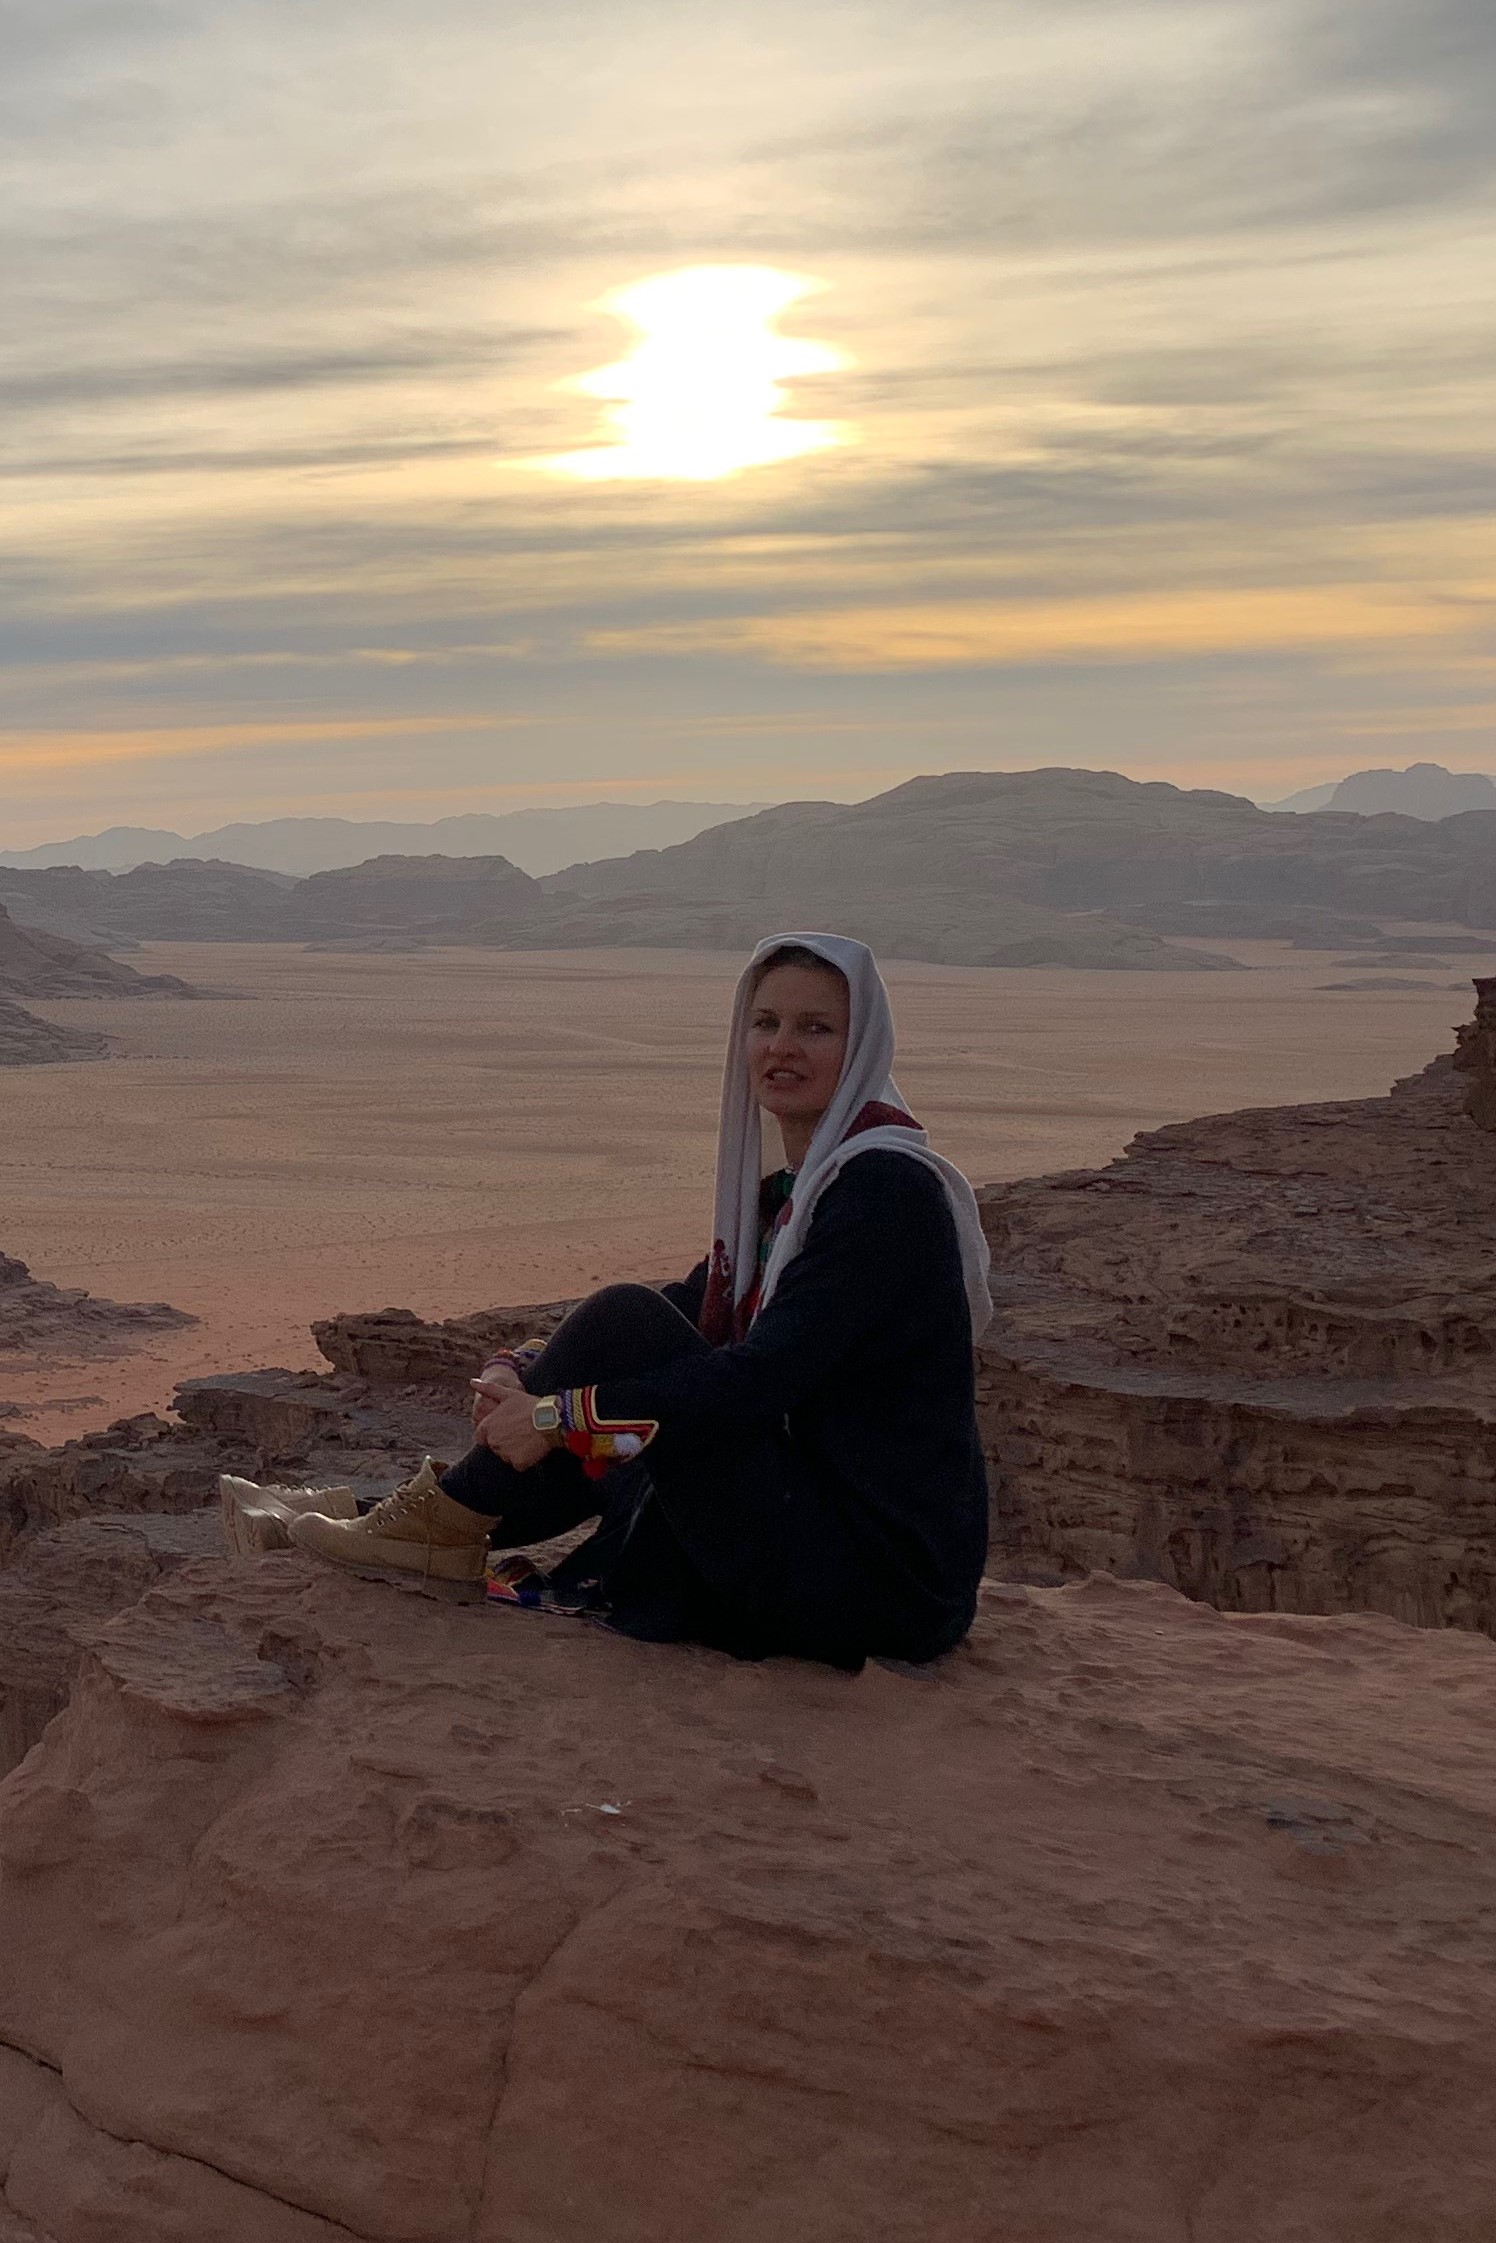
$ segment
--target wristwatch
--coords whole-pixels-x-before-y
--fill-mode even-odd
[[[550,1435],[560,1431],[562,1426],[561,1412],[555,1396],[539,1398],[532,1408],[532,1426],[538,1432]]]

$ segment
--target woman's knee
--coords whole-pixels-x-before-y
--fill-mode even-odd
[[[635,1284],[617,1284],[602,1288],[577,1305],[562,1323],[525,1380],[532,1392],[549,1386],[599,1383],[610,1377],[640,1375],[706,1343],[676,1307],[651,1287]]]
[[[568,1314],[560,1328],[569,1332],[582,1327],[598,1326],[609,1329],[637,1328],[641,1322],[661,1322],[679,1314],[654,1288],[638,1283],[616,1283],[599,1289],[578,1303]]]
[[[651,1285],[605,1285],[579,1303],[556,1331],[545,1353],[561,1355],[568,1364],[599,1363],[597,1370],[578,1370],[571,1384],[583,1384],[612,1375],[622,1375],[667,1361],[699,1339],[695,1327]]]

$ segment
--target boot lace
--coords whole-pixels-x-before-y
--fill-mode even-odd
[[[384,1528],[399,1522],[420,1509],[429,1492],[427,1488],[418,1488],[414,1479],[402,1484],[365,1514],[366,1523]]]

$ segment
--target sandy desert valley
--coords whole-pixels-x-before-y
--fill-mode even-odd
[[[35,1438],[61,1441],[128,1411],[166,1407],[178,1378],[247,1365],[320,1363],[307,1332],[311,1318],[399,1303],[427,1316],[453,1316],[506,1301],[563,1297],[620,1277],[673,1274],[696,1259],[708,1210],[723,1027],[738,961],[725,953],[428,951],[413,956],[317,953],[281,945],[147,943],[131,964],[220,994],[184,1001],[69,999],[34,1009],[116,1040],[108,1062],[0,1071],[0,1244],[50,1281],[126,1300],[166,1300],[200,1319],[123,1357],[15,1364],[4,1389]],[[980,1183],[1105,1163],[1140,1129],[1238,1107],[1375,1095],[1442,1049],[1469,1008],[1469,984],[1433,974],[1411,990],[1337,992],[1333,957],[1275,942],[1220,945],[1251,971],[1173,974],[890,964],[905,1093],[940,1145]]]

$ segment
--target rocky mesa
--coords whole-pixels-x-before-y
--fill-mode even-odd
[[[994,1468],[996,1563],[1012,1575],[1062,1578],[1091,1567],[1160,1580],[1230,1610],[1380,1610],[1421,1625],[1496,1626],[1496,982],[1484,981],[1458,1050],[1381,1099],[1239,1113],[1149,1132],[1109,1167],[989,1188],[981,1197],[996,1266],[999,1315],[980,1352],[983,1404]]]

